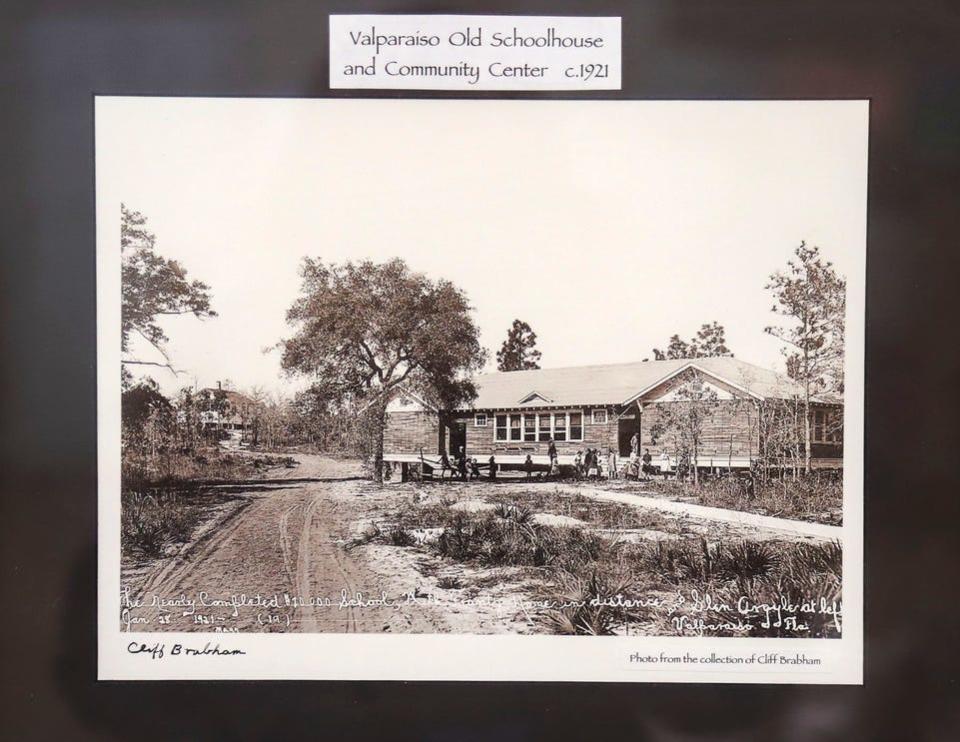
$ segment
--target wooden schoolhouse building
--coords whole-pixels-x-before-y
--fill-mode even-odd
[[[463,453],[484,463],[493,455],[499,468],[520,468],[528,455],[539,468],[549,465],[548,442],[554,440],[560,466],[572,465],[577,452],[590,448],[625,459],[637,443],[639,454],[649,452],[655,465],[671,469],[679,464],[675,447],[659,423],[666,406],[685,400],[681,389],[696,373],[715,401],[701,428],[697,467],[739,469],[758,463],[764,446],[761,412],[765,404],[802,400],[803,390],[797,383],[772,371],[729,356],[489,373],[476,378],[478,394],[469,409],[438,410],[413,393],[400,391],[388,404],[384,440],[384,462],[435,468],[444,452],[452,459]],[[820,468],[842,467],[842,404],[818,396],[813,402],[811,426],[811,465]]]

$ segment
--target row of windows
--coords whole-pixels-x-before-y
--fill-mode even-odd
[[[495,414],[495,441],[548,442],[551,437],[556,441],[583,441],[583,414],[580,410],[569,412],[547,412],[531,414]],[[487,422],[486,415],[476,415],[475,424],[480,427],[486,426]],[[607,411],[603,411],[602,419],[605,420]],[[594,416],[594,420],[601,419]]]
[[[606,424],[608,420],[606,409],[594,409],[592,412],[592,424]],[[475,427],[486,427],[488,423],[488,416],[483,413],[476,414],[474,423]],[[500,417],[506,417],[506,415],[501,415]],[[530,417],[537,417],[534,415],[530,415]],[[569,413],[572,414],[580,414],[579,412],[577,413]]]

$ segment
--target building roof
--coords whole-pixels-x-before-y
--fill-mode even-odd
[[[478,395],[472,406],[476,409],[514,408],[524,406],[550,406],[620,404],[633,400],[689,367],[696,368],[759,399],[786,398],[803,394],[802,387],[781,374],[732,357],[707,358],[666,360],[492,373],[477,376]]]
[[[208,387],[201,390],[203,392],[208,392],[213,395],[221,392],[228,403],[235,408],[246,406],[255,406],[260,404],[249,396],[240,392],[234,390],[213,388],[214,387]]]

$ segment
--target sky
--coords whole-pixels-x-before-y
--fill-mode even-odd
[[[784,268],[802,239],[818,247],[850,281],[862,281],[866,221],[867,105],[863,102],[708,102],[99,98],[96,119],[98,250],[119,250],[120,202],[146,215],[159,254],[182,262],[189,276],[209,284],[217,318],[165,317],[169,356],[181,374],[149,368],[165,392],[229,380],[237,388],[289,393],[308,381],[284,376],[275,344],[292,333],[284,314],[299,292],[298,266],[305,255],[329,261],[404,259],[414,270],[453,281],[467,294],[491,362],[515,317],[528,322],[536,333],[544,367],[630,362],[647,358],[674,333],[689,339],[703,323],[718,321],[726,328],[727,344],[738,358],[782,371],[781,343],[762,330],[776,320],[766,282],[771,272]],[[160,355],[141,344],[133,347],[131,357],[157,361]]]

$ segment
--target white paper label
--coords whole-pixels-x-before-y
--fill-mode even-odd
[[[621,18],[611,17],[469,16],[465,15],[330,15],[330,88],[337,89],[519,90],[618,90],[621,86]]]

